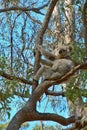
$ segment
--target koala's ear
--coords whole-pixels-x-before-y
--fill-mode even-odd
[[[73,47],[72,49],[72,46],[69,46],[69,51],[72,51]]]

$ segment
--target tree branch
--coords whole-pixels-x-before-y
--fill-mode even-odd
[[[14,92],[14,94],[22,98],[29,98],[30,97],[29,93],[28,95],[18,92]]]
[[[74,126],[70,128],[64,129],[62,130],[78,130],[76,129],[81,130],[83,130],[81,129],[87,126],[87,121],[85,121],[82,123],[81,121],[77,121]]]
[[[36,113],[37,117],[35,115],[37,121],[38,119],[41,120],[47,121],[47,120],[56,122],[61,124],[62,125],[66,126],[70,124],[75,122],[75,120],[74,116],[68,118],[64,118],[64,117],[57,114],[51,113],[40,113],[38,112]]]
[[[37,20],[31,16],[28,12],[25,12],[28,17],[33,21],[41,25],[42,25],[41,21],[39,20]]]
[[[12,75],[8,74],[3,71],[0,71],[0,76],[1,76],[9,80],[16,80],[23,83],[27,84],[32,85],[32,82],[26,79]]]
[[[48,89],[45,93],[47,94],[45,95],[57,96],[63,96],[64,98],[64,92],[56,92],[49,90]]]
[[[20,127],[22,123],[26,122],[27,121],[36,121],[40,120],[47,121],[48,120],[49,121],[53,121],[61,124],[66,126],[70,124],[75,122],[75,119],[73,115],[73,117],[65,118],[59,115],[52,113],[40,113],[36,111],[33,111],[31,107],[29,110],[28,106],[26,109],[26,107],[22,109],[18,112],[17,113],[12,120],[6,130],[19,130]]]
[[[2,9],[0,9],[0,13],[10,11],[16,11],[17,10],[22,11],[26,12],[24,11],[32,11],[36,13],[42,14],[42,15],[44,14],[40,12],[40,10],[47,6],[48,6],[49,0],[47,3],[42,6],[35,8],[22,7],[19,7],[15,6],[17,7],[13,7]]]
[[[43,114],[41,113],[36,112],[36,102],[39,100],[43,93],[45,93],[48,88],[53,84],[55,83],[56,84],[60,83],[68,78],[72,75],[79,69],[87,69],[87,63],[85,63],[81,65],[78,65],[75,67],[68,73],[56,82],[52,81],[44,81],[40,84],[36,88],[30,98],[27,102],[24,108],[22,109],[15,115],[7,128],[7,130],[16,130],[14,129],[18,130],[20,128],[21,124],[27,121],[42,120],[49,120],[57,122],[63,125],[69,125],[71,123],[75,123],[75,118],[73,117],[67,118],[67,119],[63,117],[56,114],[44,113]],[[83,124],[86,125],[87,125],[87,121],[86,123]],[[77,125],[76,126],[77,128]]]

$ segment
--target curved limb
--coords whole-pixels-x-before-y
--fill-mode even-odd
[[[44,49],[42,46],[38,45],[37,47],[38,51],[40,51],[43,56],[44,54],[45,58],[46,58],[50,60],[55,60],[56,58],[56,56],[50,52]]]
[[[41,66],[41,68],[39,69],[34,77],[34,80],[38,81],[39,79],[42,75],[45,69],[45,66]]]
[[[41,64],[46,65],[52,67],[53,66],[53,62],[49,60],[42,59],[40,60]]]

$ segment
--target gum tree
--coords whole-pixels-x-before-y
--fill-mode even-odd
[[[16,96],[26,99],[27,97],[27,102],[25,99],[25,103],[15,115],[10,122],[6,130],[18,130],[24,122],[35,121],[41,120],[44,121],[53,121],[58,123],[64,126],[67,126],[71,124],[74,124],[72,129],[79,128],[79,129],[87,126],[86,115],[84,118],[84,114],[86,111],[86,100],[85,103],[82,99],[87,97],[86,82],[86,71],[87,67],[86,50],[86,36],[87,32],[86,23],[86,7],[87,3],[85,2],[83,3],[79,0],[74,3],[70,2],[65,8],[65,1],[67,4],[67,1],[52,0],[50,1],[23,1],[19,0],[15,1],[8,0],[1,2],[2,6],[1,10],[0,8],[1,22],[0,20],[1,25],[0,34],[1,34],[0,41],[0,48],[1,48],[0,52],[1,54],[0,59],[1,63],[0,68],[0,75],[1,89],[0,93],[1,107],[1,112],[7,109],[8,116],[11,108],[8,103]],[[73,33],[77,36],[74,39],[74,45],[75,49],[72,55],[79,63],[68,73],[59,79],[55,81],[42,81],[36,82],[38,81],[33,80],[33,76],[35,75],[38,70],[40,66],[40,61],[41,55],[39,51],[33,48],[39,44],[45,46],[47,49],[52,50],[52,47],[59,43],[64,41],[64,45],[67,41],[66,36]],[[57,113],[52,113],[40,112],[37,110],[37,106],[38,100],[40,103],[43,96],[44,95],[52,97],[51,104],[52,103],[56,103],[56,98],[52,98],[61,96],[65,97],[71,101],[73,106],[75,100],[78,99],[78,102],[82,101],[82,111],[81,115],[80,120],[73,115],[68,116],[67,118]],[[72,22],[73,24],[72,18],[69,13],[66,17],[66,7],[69,11],[73,6],[75,6],[74,10],[71,14],[74,12],[78,13],[72,17],[76,23],[75,26],[75,31],[71,32],[70,27],[73,27]],[[62,88],[60,92],[59,86],[67,79],[68,83],[66,87],[66,92]],[[82,28],[84,30],[85,38],[80,32]],[[55,8],[59,10],[56,18],[55,15]],[[80,83],[76,85],[76,80],[79,76]],[[75,77],[71,77],[78,71],[77,76]],[[67,29],[69,29],[67,35],[65,35]],[[77,24],[80,19],[82,21]],[[78,19],[77,14],[80,14]],[[69,35],[69,42],[71,42]],[[80,7],[84,4],[83,8]],[[77,29],[80,28],[80,31]],[[57,108],[56,106],[53,107]],[[78,8],[79,5],[79,10]],[[85,45],[84,43],[85,40]],[[34,54],[35,51],[35,56]]]

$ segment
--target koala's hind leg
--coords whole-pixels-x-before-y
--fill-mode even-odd
[[[38,81],[41,76],[42,76],[44,71],[45,71],[45,66],[41,66],[41,68],[39,69],[34,77],[34,80]]]
[[[53,74],[48,78],[45,80],[55,80],[59,79],[62,75],[58,72],[53,72]]]

